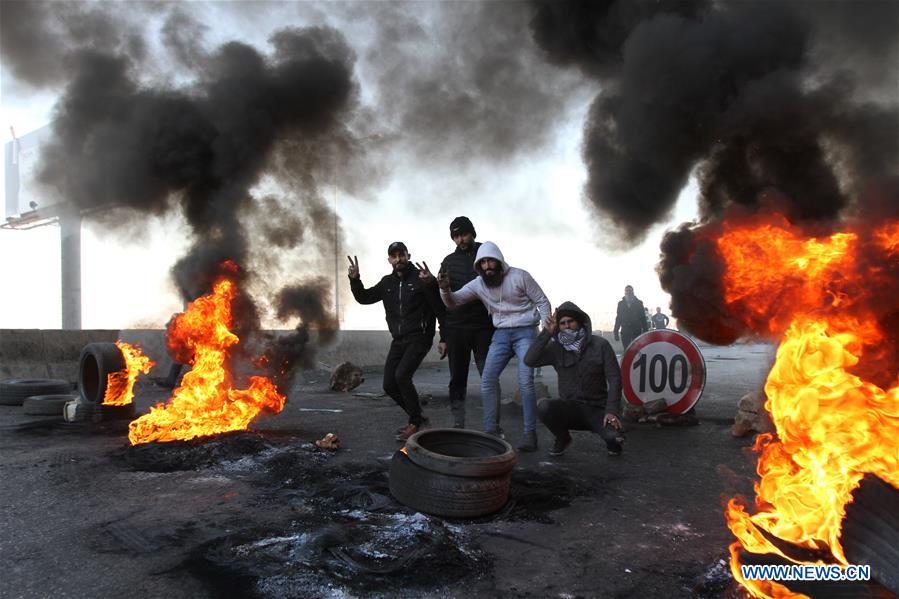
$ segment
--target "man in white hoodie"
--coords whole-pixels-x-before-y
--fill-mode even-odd
[[[498,378],[514,353],[518,358],[518,379],[522,402],[524,423],[523,438],[517,449],[521,451],[535,451],[537,447],[536,422],[536,404],[533,369],[524,364],[524,357],[537,335],[537,324],[551,315],[550,303],[541,288],[527,271],[509,266],[496,244],[488,241],[479,247],[475,260],[475,272],[480,275],[455,292],[450,289],[448,277],[441,273],[439,280],[441,298],[448,308],[480,299],[487,309],[496,328],[487,355],[482,376],[481,386],[485,431],[500,437],[497,415],[499,403]]]

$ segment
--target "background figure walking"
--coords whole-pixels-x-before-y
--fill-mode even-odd
[[[624,297],[618,302],[613,334],[615,340],[620,340],[625,351],[637,336],[648,330],[648,325],[643,302],[637,298],[631,285],[626,285],[624,292]]]

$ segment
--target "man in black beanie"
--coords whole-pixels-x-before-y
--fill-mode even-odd
[[[453,427],[465,428],[465,404],[470,362],[473,353],[478,372],[482,373],[494,330],[493,322],[481,301],[473,301],[448,310],[445,319],[445,324],[438,347],[439,354],[448,356],[450,372],[449,394],[454,422]],[[471,221],[466,216],[458,216],[450,223],[450,235],[457,249],[445,257],[439,270],[448,274],[451,290],[457,291],[477,276],[474,267],[475,256],[481,244],[475,241],[476,231]]]

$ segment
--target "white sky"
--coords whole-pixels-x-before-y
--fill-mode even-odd
[[[457,173],[395,170],[389,182],[357,199],[325,190],[326,197],[336,201],[347,244],[339,250],[340,315],[343,329],[385,329],[381,306],[359,306],[352,300],[346,280],[346,254],[359,255],[363,283],[372,284],[388,271],[385,248],[393,240],[405,241],[415,261],[423,259],[435,268],[453,248],[447,226],[455,216],[466,215],[474,221],[479,241],[495,241],[511,265],[529,270],[555,305],[571,299],[592,316],[595,328],[610,329],[624,285],[629,283],[651,311],[658,305],[667,313],[669,298],[660,288],[654,268],[659,256],[659,240],[666,229],[695,218],[697,189],[693,181],[684,189],[668,224],[652,229],[645,243],[632,250],[615,254],[599,248],[591,215],[581,201],[586,172],[580,155],[581,131],[591,96],[585,96],[582,108],[563,114],[554,143],[518,160]],[[161,327],[181,304],[168,276],[170,268],[189,246],[189,233],[180,216],[170,216],[163,222],[151,219],[140,238],[108,233],[87,222],[82,231],[82,328]],[[4,282],[0,300],[0,328],[58,328],[61,324],[59,229],[55,225],[24,231],[0,229],[0,279]],[[19,136],[49,123],[56,95],[16,85],[0,92],[4,132],[13,127]],[[236,34],[234,21],[207,22],[211,27],[212,44]],[[298,282],[306,276],[323,274],[333,281],[333,267],[327,272],[283,273],[284,280]],[[295,324],[268,321],[267,326],[286,328]],[[261,26],[259,38],[264,39],[270,31]]]

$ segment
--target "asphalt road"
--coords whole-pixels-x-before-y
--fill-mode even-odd
[[[494,518],[465,522],[448,522],[413,514],[384,496],[388,459],[398,447],[393,431],[405,421],[398,407],[380,394],[380,374],[367,372],[365,383],[351,394],[329,392],[327,373],[307,372],[297,379],[284,412],[255,423],[262,445],[244,444],[185,470],[154,472],[136,465],[122,426],[88,428],[24,416],[18,407],[0,406],[0,552],[4,557],[0,597],[144,597],[191,598],[256,595],[278,597],[426,596],[557,597],[734,597],[735,589],[722,563],[732,538],[724,523],[722,501],[736,492],[750,493],[754,466],[750,438],[735,439],[729,432],[740,396],[761,387],[774,353],[771,345],[739,344],[727,347],[701,347],[707,364],[707,385],[697,408],[700,425],[682,428],[630,424],[624,455],[609,457],[598,437],[577,432],[571,449],[558,459],[547,456],[552,436],[540,425],[540,451],[521,455],[512,485],[517,507]],[[323,547],[330,535],[351,539],[350,529],[381,549],[369,552],[383,563],[411,550],[404,542],[439,537],[441,549],[422,553],[397,574],[371,574],[345,567],[312,547]],[[425,409],[433,426],[450,426],[446,364],[423,368],[415,377],[420,392],[432,396]],[[521,435],[521,415],[513,402],[503,408],[503,426],[513,447]],[[166,389],[139,383],[136,401],[139,412],[168,396]],[[473,367],[468,406],[470,427],[480,424],[478,378]],[[343,448],[333,454],[314,450],[310,443],[330,431],[340,436]],[[361,489],[381,503],[353,503],[345,489]],[[507,399],[515,392],[515,372],[510,366],[501,382]],[[555,375],[545,368],[541,379],[555,392]],[[258,548],[281,547],[260,557]]]

